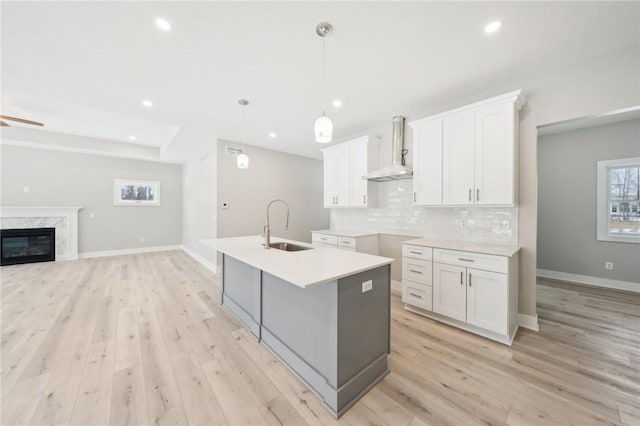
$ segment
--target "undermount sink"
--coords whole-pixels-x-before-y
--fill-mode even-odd
[[[285,251],[300,251],[312,249],[312,247],[307,247],[293,244],[284,242],[277,242],[275,243],[271,243],[269,247]]]

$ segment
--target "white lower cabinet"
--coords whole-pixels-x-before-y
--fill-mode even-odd
[[[406,308],[412,311],[510,345],[517,330],[517,294],[518,258],[517,253],[511,256],[504,256],[445,249],[403,245],[403,279],[402,298]],[[406,256],[412,252],[416,253],[413,258]],[[432,277],[427,277],[428,271],[432,271]]]
[[[467,273],[466,312],[466,320],[469,324],[489,330],[499,334],[508,334],[508,282],[506,274],[479,270],[468,268]]]
[[[466,321],[466,268],[458,266],[434,263],[433,296],[433,311],[439,314],[461,321]]]
[[[313,231],[312,234],[312,244],[316,246],[327,246],[341,249],[377,255],[378,253],[378,234],[372,234],[353,236],[346,236],[338,234],[317,232]],[[348,233],[353,235],[352,231]]]

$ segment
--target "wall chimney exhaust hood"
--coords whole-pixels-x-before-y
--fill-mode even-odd
[[[404,154],[406,153],[404,147],[404,130],[405,118],[401,116],[395,116],[392,120],[393,124],[392,145],[392,165],[376,170],[362,178],[370,181],[381,182],[406,179],[411,179],[413,175],[413,171],[404,165]]]

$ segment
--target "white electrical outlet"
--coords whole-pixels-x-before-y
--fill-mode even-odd
[[[367,280],[369,281],[362,282],[362,293],[368,292],[368,291],[372,290],[372,286],[373,284],[372,280]]]
[[[140,243],[144,243],[145,242],[145,238],[143,237],[140,238]]]
[[[605,269],[608,270],[613,270],[613,262],[609,261],[608,261],[606,262],[605,263]]]
[[[25,194],[26,193],[29,193],[30,191],[30,187],[28,186],[24,186],[23,190]]]
[[[90,218],[94,218],[95,217],[95,213],[94,212],[90,212],[89,215]]]

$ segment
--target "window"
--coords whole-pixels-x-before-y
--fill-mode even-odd
[[[598,161],[597,166],[597,240],[602,241],[612,241],[636,243],[640,243],[640,157],[634,157],[625,159]]]

